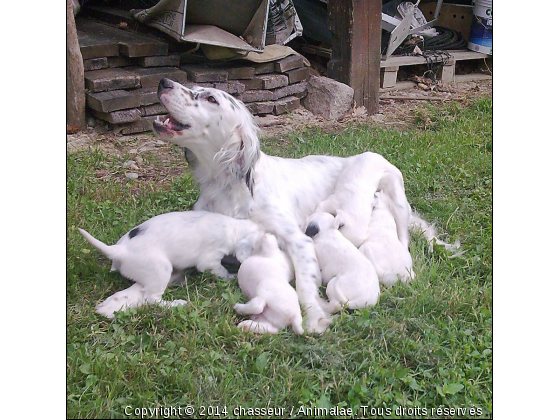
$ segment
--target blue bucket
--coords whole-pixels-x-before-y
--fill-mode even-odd
[[[468,46],[469,49],[475,51],[492,55],[492,0],[475,0],[473,3],[473,22],[471,28]]]

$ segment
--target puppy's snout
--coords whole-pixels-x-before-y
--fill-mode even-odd
[[[166,78],[162,78],[160,81],[158,88],[158,93],[157,91],[158,97],[164,92],[167,90],[169,90],[173,89],[174,85],[173,81],[170,81],[172,80]]]
[[[305,234],[310,237],[314,237],[319,231],[319,226],[313,223],[312,223],[308,225],[306,229]]]

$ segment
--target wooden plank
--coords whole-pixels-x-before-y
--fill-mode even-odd
[[[109,69],[97,70],[84,73],[85,83],[86,88],[93,92],[99,92],[113,90],[125,89],[141,87],[139,76],[131,73],[130,72],[120,68],[116,68],[114,69]]]
[[[328,76],[338,81],[348,85],[354,89],[354,99],[356,106],[365,106],[369,114],[378,113],[379,108],[381,29],[381,0],[331,0],[328,5],[328,14],[329,28],[333,34],[332,45],[332,58],[328,64]]]
[[[130,92],[123,90],[117,90],[115,91],[111,91],[95,93],[87,93],[86,98],[87,104],[90,108],[100,112],[108,113],[113,111],[139,107],[141,105],[140,97]]]
[[[168,78],[179,83],[183,83],[187,81],[187,76],[185,72],[177,68],[171,67],[135,67],[126,68],[126,71],[139,77],[141,87],[145,88],[159,85],[160,80],[163,78]]]

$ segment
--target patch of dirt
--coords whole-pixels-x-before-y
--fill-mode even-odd
[[[316,116],[302,107],[288,114],[277,116],[256,117],[257,122],[261,128],[263,137],[275,137],[302,130],[309,127],[317,127],[327,131],[334,131],[351,124],[370,124],[374,126],[405,128],[417,124],[418,110],[428,103],[436,106],[448,103],[457,103],[464,107],[474,99],[492,94],[492,80],[485,80],[457,84],[452,86],[427,86],[428,90],[418,88],[380,93],[380,113],[373,115],[368,115],[364,107],[354,109],[348,114],[336,121],[328,120],[320,116]],[[152,133],[143,133],[131,135],[114,134],[107,126],[101,125],[73,134],[67,134],[67,153],[71,154],[82,150],[97,149],[122,161],[121,165],[113,170],[97,170],[94,177],[106,179],[117,179],[124,183],[159,184],[182,175],[187,166],[181,149],[174,145],[161,141]]]

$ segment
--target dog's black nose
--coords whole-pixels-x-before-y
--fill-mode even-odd
[[[160,81],[157,92],[158,98],[162,95],[161,94],[167,90],[173,89],[174,85],[172,80],[166,78],[162,78]]]
[[[159,85],[160,88],[168,89],[172,89],[174,85],[173,86],[173,81],[167,78],[162,78]]]

